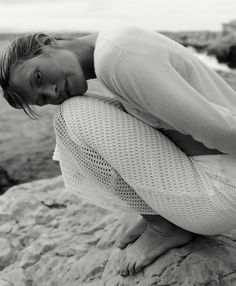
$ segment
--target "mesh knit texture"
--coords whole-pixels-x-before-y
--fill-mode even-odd
[[[222,233],[231,229],[236,226],[236,181],[231,181],[211,170],[205,169],[185,154],[171,141],[165,135],[123,111],[117,101],[108,97],[99,97],[92,95],[75,97],[66,101],[58,108],[54,118],[54,127],[56,135],[56,147],[62,173],[66,188],[87,199],[88,201],[107,209],[116,209],[143,214],[159,214],[176,225],[192,232],[208,235],[212,235]]]

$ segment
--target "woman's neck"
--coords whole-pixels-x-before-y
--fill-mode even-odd
[[[57,44],[61,47],[73,51],[81,66],[85,76],[86,80],[88,80],[96,77],[94,66],[94,51],[98,33],[96,33],[90,35],[72,39],[60,40],[57,41]]]

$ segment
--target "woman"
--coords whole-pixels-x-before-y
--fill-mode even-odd
[[[139,213],[142,217],[124,235],[116,244],[120,249],[117,260],[119,273],[126,275],[138,272],[162,254],[173,247],[180,246],[190,241],[193,233],[213,235],[227,231],[235,227],[236,209],[236,93],[213,71],[207,67],[181,45],[159,34],[134,27],[127,27],[116,29],[106,30],[84,37],[64,40],[51,38],[42,34],[19,38],[8,47],[2,57],[1,63],[0,82],[5,99],[14,107],[23,109],[31,116],[35,116],[32,106],[50,104],[60,105],[54,119],[54,124],[57,141],[57,155],[67,188],[85,196],[103,207]],[[87,92],[87,80],[96,78],[106,86],[111,93],[111,97]]]

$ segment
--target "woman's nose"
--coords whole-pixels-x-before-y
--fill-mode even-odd
[[[55,85],[48,85],[46,88],[45,93],[52,99],[56,99],[59,95],[59,91],[57,85],[53,84]]]

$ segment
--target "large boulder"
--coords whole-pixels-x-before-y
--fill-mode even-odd
[[[236,20],[223,25],[223,29],[221,34],[219,34],[219,35],[215,41],[208,45],[207,50],[208,54],[216,56],[219,62],[223,63],[227,63],[229,67],[234,68],[236,68]]]
[[[229,33],[233,31],[236,31],[236,20],[233,20],[227,23],[224,23],[223,26],[223,34],[225,34]]]
[[[90,204],[65,190],[61,177],[57,177],[53,179],[47,179],[13,187],[0,197],[0,286],[83,286],[97,286],[102,285],[111,286],[120,285],[127,286],[138,285],[143,286],[162,285],[229,286],[236,285],[236,231],[233,230],[229,233],[216,236],[206,237],[199,235],[195,235],[194,240],[182,247],[172,249],[163,255],[152,264],[135,276],[124,278],[116,274],[116,270],[112,256],[117,250],[113,245],[127,227],[128,223],[132,223],[134,216],[127,217],[120,213],[113,213]]]

